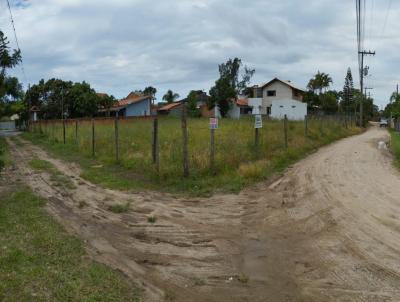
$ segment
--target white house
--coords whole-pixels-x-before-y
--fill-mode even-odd
[[[295,86],[289,81],[284,81],[276,78],[265,84],[261,85],[257,85],[253,87],[253,94],[254,98],[249,98],[249,105],[253,107],[253,114],[260,114],[267,115],[273,118],[283,118],[285,114],[290,120],[303,120],[307,114],[307,104],[303,102],[303,98],[304,90]]]

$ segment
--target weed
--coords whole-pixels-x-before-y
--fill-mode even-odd
[[[242,283],[247,284],[249,281],[249,277],[247,275],[243,274],[242,274],[238,276],[238,281]]]
[[[76,189],[76,188],[75,184],[71,181],[71,179],[66,176],[59,171],[53,164],[47,161],[37,158],[33,158],[29,163],[32,168],[37,171],[41,172],[45,172],[49,174],[50,174],[50,180],[53,184],[54,186],[58,187],[62,187],[66,189],[71,190]]]
[[[130,207],[130,202],[123,204],[118,204],[112,205],[108,207],[108,210],[114,213],[124,213],[128,212],[128,211]]]
[[[148,222],[153,224],[156,223],[157,219],[155,216],[149,216],[147,219]]]
[[[84,201],[80,201],[78,207],[81,209],[89,205]]]

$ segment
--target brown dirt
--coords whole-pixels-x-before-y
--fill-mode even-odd
[[[210,198],[179,198],[155,192],[126,193],[104,189],[93,185],[79,177],[80,172],[77,166],[54,159],[38,147],[24,141],[23,147],[18,147],[10,140],[18,172],[34,191],[49,200],[48,209],[69,231],[80,236],[85,242],[90,255],[97,260],[122,271],[134,280],[139,280],[146,290],[146,301],[316,301],[400,301],[400,173],[393,167],[391,156],[385,150],[378,150],[378,141],[389,140],[387,131],[373,128],[363,134],[345,139],[322,149],[292,167],[275,183],[261,183],[236,195],[216,195]],[[27,162],[35,156],[49,161],[74,182],[77,188],[71,191],[53,183],[49,175],[32,171]],[[109,205],[131,203],[128,213],[116,214],[108,210]],[[149,215],[157,218],[155,223],[148,223]]]

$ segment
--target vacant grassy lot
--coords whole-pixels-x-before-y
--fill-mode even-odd
[[[63,230],[43,209],[45,202],[32,194],[28,189],[15,189],[1,192],[0,205],[0,301],[140,301],[141,292],[122,275],[100,264],[90,261],[86,256],[81,241],[67,234]]]
[[[400,166],[400,133],[392,130],[391,129],[392,147],[392,151],[394,154],[396,158],[396,164],[399,168]]]
[[[288,122],[288,149],[285,148],[284,129],[283,121],[264,120],[264,128],[260,130],[260,145],[256,149],[254,123],[252,117],[239,120],[220,120],[220,124],[215,136],[216,151],[215,158],[215,175],[209,170],[210,132],[208,126],[208,119],[190,119],[188,123],[189,143],[189,159],[190,175],[189,179],[182,179],[182,132],[180,120],[176,118],[159,118],[160,171],[158,175],[152,163],[152,120],[120,120],[119,125],[120,163],[116,164],[115,147],[115,132],[113,120],[95,121],[95,158],[92,157],[92,129],[90,121],[70,122],[66,124],[66,145],[63,145],[63,128],[61,122],[43,123],[34,127],[34,132],[24,136],[45,146],[56,154],[70,160],[80,162],[84,171],[82,176],[93,182],[113,188],[124,189],[160,189],[172,192],[181,191],[188,191],[195,194],[209,193],[217,189],[237,191],[247,184],[264,179],[273,173],[281,170],[317,148],[338,139],[360,132],[359,128],[351,127],[346,128],[343,122],[333,118],[313,119],[308,122],[308,137],[305,136],[305,126],[303,122]]]

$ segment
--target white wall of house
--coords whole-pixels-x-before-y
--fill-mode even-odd
[[[271,106],[273,101],[275,100],[288,99],[292,99],[293,95],[292,88],[285,84],[279,81],[276,81],[263,88],[263,107],[269,107]],[[268,91],[275,91],[275,96],[268,96]]]
[[[263,102],[263,99],[261,98],[249,98],[248,101],[249,106],[253,108],[252,110],[252,114],[254,115],[261,114],[266,114],[266,108],[262,106]]]
[[[286,114],[288,119],[291,120],[304,120],[304,119],[307,114],[307,104],[302,102],[290,99],[281,99],[277,100],[273,100],[272,102],[271,113],[271,117],[274,118],[279,119],[283,119],[285,114]]]

